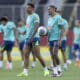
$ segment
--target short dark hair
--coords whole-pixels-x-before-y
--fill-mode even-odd
[[[50,5],[49,7],[54,9],[57,10],[57,7],[53,5]]]
[[[30,6],[33,8],[35,8],[34,4],[30,3],[26,4]]]
[[[8,17],[6,16],[4,16],[0,18],[0,21],[4,21],[7,22],[8,21]]]

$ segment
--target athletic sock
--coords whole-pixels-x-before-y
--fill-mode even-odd
[[[28,69],[26,69],[24,68],[23,72],[27,74],[28,74]]]
[[[3,61],[0,61],[0,68],[4,67],[3,66]]]
[[[55,74],[59,74],[58,73],[57,67],[54,67],[53,69],[53,73]]]

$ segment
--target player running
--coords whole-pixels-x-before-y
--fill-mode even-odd
[[[39,28],[40,19],[38,14],[34,12],[34,8],[35,8],[33,4],[29,3],[28,5],[27,3],[27,9],[26,7],[28,15],[26,21],[26,26],[28,30],[26,38],[26,45],[24,49],[24,55],[25,53],[24,57],[24,61],[25,59],[24,64],[24,69],[22,73],[17,76],[28,76],[28,72],[29,60],[29,56],[32,49],[36,52],[35,55],[37,57],[44,69],[44,76],[50,75],[49,74],[49,72],[47,68],[43,59],[40,54],[40,49],[39,42],[40,42],[39,38],[39,34],[37,32],[38,26]]]
[[[10,70],[12,69],[12,63],[11,52],[14,45],[15,37],[15,30],[16,26],[15,26],[14,22],[8,21],[8,18],[6,17],[2,17],[0,20],[1,23],[0,28],[0,32],[3,33],[3,41],[4,39],[2,46],[1,45],[0,56],[0,68],[4,67],[3,66],[3,54],[5,50],[7,53],[8,62],[7,63],[7,67],[6,68]]]
[[[76,65],[79,65],[79,59],[76,53],[78,51],[80,51],[80,21],[77,21],[77,25],[74,27],[73,31],[74,37],[72,49],[72,52],[76,60]]]
[[[48,22],[48,28],[47,26],[48,30],[48,34],[49,48],[50,52],[53,64],[54,68],[53,66],[53,72],[52,76],[56,77],[60,76],[61,71],[62,72],[59,59],[58,56],[58,46],[61,45],[62,35],[63,32],[62,19],[60,15],[56,13],[56,7],[52,5],[51,4],[48,8],[49,17]],[[61,29],[61,33],[60,31]]]
[[[26,27],[23,21],[22,20],[18,20],[17,26],[18,38],[19,49],[21,54],[22,62],[22,66],[24,66],[24,52],[23,51],[25,43],[27,32],[28,32]],[[33,55],[33,57],[32,68],[35,68],[36,60],[34,53],[34,51],[32,51]]]

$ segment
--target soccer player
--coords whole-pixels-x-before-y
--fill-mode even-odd
[[[58,14],[56,12],[56,7],[52,5],[51,4],[48,8],[49,17],[48,22],[48,28],[47,26],[48,30],[48,34],[49,48],[50,52],[53,64],[54,68],[53,67],[53,72],[52,76],[57,77],[61,75],[60,73],[62,72],[59,59],[58,56],[58,47],[61,43],[62,36],[63,32],[62,19],[62,17]],[[61,29],[61,33],[60,31]]]
[[[23,21],[22,20],[18,20],[17,27],[18,39],[19,49],[21,54],[22,62],[22,67],[24,64],[24,57],[23,50],[25,42],[27,31]]]
[[[74,40],[73,41],[72,52],[76,60],[76,64],[78,65],[79,63],[79,59],[76,53],[78,51],[80,51],[80,21],[77,21],[77,23],[75,27],[73,28]]]
[[[29,56],[32,49],[36,52],[35,55],[37,57],[44,69],[44,76],[50,75],[49,74],[49,72],[47,68],[43,59],[40,54],[40,50],[39,41],[40,43],[39,38],[39,34],[37,32],[38,26],[39,28],[40,19],[38,14],[34,12],[34,8],[35,8],[33,4],[30,3],[26,5],[28,6],[26,7],[28,16],[27,17],[26,22],[26,26],[28,30],[26,38],[26,45],[24,49],[24,55],[25,53],[24,60],[25,60],[24,63],[24,69],[22,73],[17,76],[28,76],[28,72],[29,60]]]
[[[66,37],[68,30],[68,23],[66,19],[62,18],[62,23],[61,23],[64,29],[64,34],[62,39],[61,44],[59,47],[61,50],[63,56],[64,64],[64,70],[67,70],[67,61],[65,52],[66,50],[66,45],[67,37]],[[57,14],[58,12],[61,16],[62,14],[62,12],[61,11],[57,11]],[[51,66],[50,70],[52,70],[53,65],[51,61]]]
[[[18,38],[19,49],[21,54],[22,62],[22,66],[24,66],[24,52],[23,51],[25,43],[27,32],[28,32],[26,26],[22,20],[18,20],[17,26]],[[36,67],[35,66],[36,60],[35,54],[34,56],[34,51],[32,49],[33,57],[32,68]]]
[[[67,37],[68,28],[68,24],[67,20],[62,17],[62,23],[64,30],[63,36],[60,47],[63,57],[64,63],[64,70],[67,70],[67,63],[66,52],[65,54],[66,50],[66,43],[67,39],[66,35]],[[57,12],[62,16],[62,12],[60,11]]]
[[[64,64],[64,70],[67,70],[67,63],[66,52],[65,54],[66,50],[66,45],[67,37],[66,37],[68,30],[68,23],[66,19],[62,18],[62,24],[64,28],[64,33],[62,41],[60,47],[61,47],[61,51],[63,56]]]
[[[3,66],[3,54],[5,50],[7,53],[8,62],[7,63],[8,67],[7,65],[7,69],[10,69],[11,71],[12,67],[12,63],[11,52],[14,45],[15,37],[15,26],[14,22],[10,21],[7,20],[9,19],[5,16],[0,19],[1,25],[0,24],[1,28],[0,26],[0,32],[3,33],[3,41],[4,39],[2,46],[1,45],[0,56],[0,68],[4,67]]]

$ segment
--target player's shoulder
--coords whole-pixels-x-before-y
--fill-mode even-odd
[[[61,18],[62,19],[61,15],[57,13],[55,13],[55,17],[57,18]]]
[[[34,18],[35,17],[39,17],[38,13],[33,13]]]
[[[68,21],[64,18],[62,18],[65,23],[68,23]]]
[[[68,21],[64,18],[62,18],[63,23],[68,25]]]
[[[7,25],[13,25],[16,24],[12,21],[9,21],[8,20]]]

